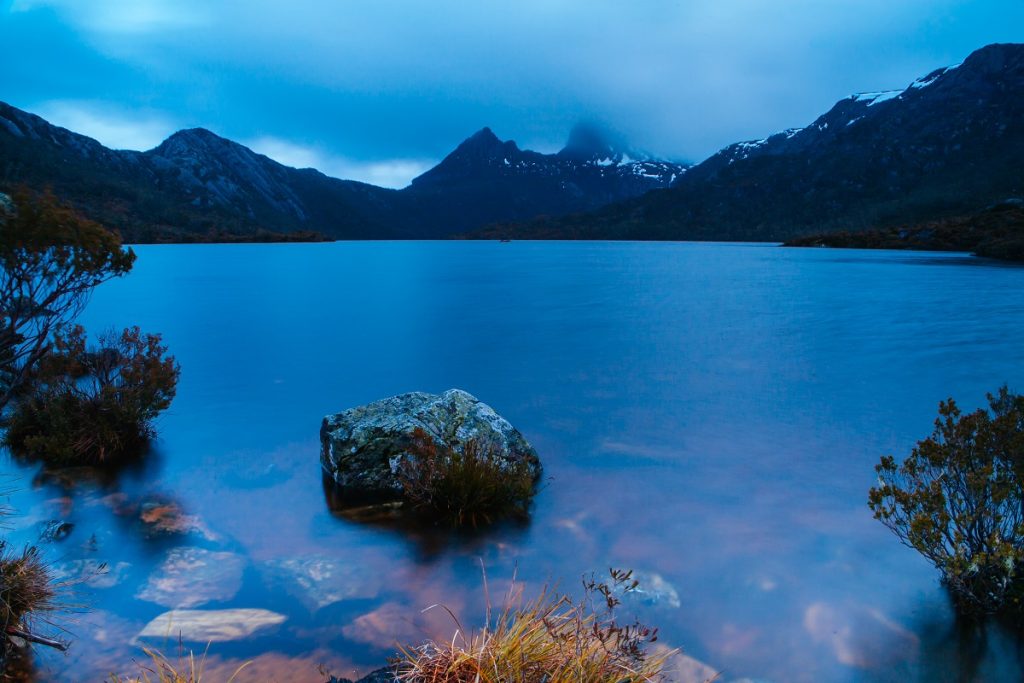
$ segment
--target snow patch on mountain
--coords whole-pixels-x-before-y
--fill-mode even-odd
[[[943,76],[960,67],[962,63],[939,69],[925,76],[914,81],[909,87],[909,89],[920,89],[930,86]]]
[[[865,102],[868,107],[899,97],[904,91],[900,90],[891,90],[887,91],[858,93],[851,96],[851,99],[858,102]]]

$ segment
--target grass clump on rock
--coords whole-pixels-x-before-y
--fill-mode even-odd
[[[179,369],[158,335],[144,334],[136,326],[117,334],[112,332],[101,335],[98,347],[88,346],[84,328],[75,326],[56,335],[49,353],[42,358],[34,375],[32,392],[16,401],[9,417],[4,442],[16,454],[40,459],[53,465],[108,464],[140,453],[154,433],[152,422],[174,397]]]
[[[399,473],[403,495],[413,510],[456,526],[478,526],[509,518],[526,518],[535,488],[535,472],[526,461],[512,461],[501,457],[498,447],[486,439],[476,438],[466,440],[458,449],[441,444],[423,429],[417,427],[408,448],[409,457],[402,462]]]
[[[495,619],[489,613],[484,627],[468,633],[459,623],[457,633],[450,641],[434,642],[402,649],[403,659],[398,663],[397,678],[403,683],[513,683],[520,682],[573,683],[638,683],[664,680],[663,672],[672,651],[649,653],[648,646],[657,640],[657,630],[636,622],[626,625],[618,623],[615,612],[621,594],[638,586],[630,572],[612,570],[612,584],[584,581],[585,595],[579,602],[546,589],[535,599],[517,607],[507,605]]]
[[[919,442],[902,465],[886,455],[876,467],[879,484],[869,491],[869,504],[875,516],[905,544],[917,550],[939,570],[959,612],[970,617],[1006,613],[1021,618],[1024,594],[1024,396],[1011,394],[1004,386],[996,395],[988,395],[989,408],[963,414],[952,399],[940,403],[933,435]]]

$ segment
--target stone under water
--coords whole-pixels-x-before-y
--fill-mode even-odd
[[[186,642],[196,642],[203,643],[242,640],[256,633],[284,623],[288,617],[265,609],[241,608],[220,610],[175,610],[163,613],[149,622],[136,637],[140,639],[145,638],[179,639]]]
[[[214,601],[222,601],[232,599],[241,587],[246,561],[242,556],[228,552],[219,552],[193,547],[172,548],[158,569],[136,595],[138,599],[156,603],[166,607],[187,608]]]

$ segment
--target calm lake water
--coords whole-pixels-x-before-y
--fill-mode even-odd
[[[135,634],[173,603],[195,609],[259,608],[285,615],[285,622],[246,639],[211,644],[208,676],[256,658],[241,680],[319,681],[319,662],[341,676],[378,667],[400,641],[452,637],[453,623],[434,603],[447,605],[469,627],[484,617],[483,565],[495,603],[516,574],[529,595],[549,581],[577,593],[582,574],[619,567],[635,569],[650,591],[625,605],[686,653],[678,679],[696,681],[704,665],[723,672],[720,681],[1009,681],[1022,679],[1022,643],[993,626],[980,636],[956,628],[935,571],[873,519],[865,501],[880,454],[902,455],[930,432],[939,400],[951,396],[971,410],[1002,383],[1024,391],[1024,270],[955,254],[784,249],[763,245],[588,243],[405,242],[274,245],[143,246],[131,276],[99,288],[81,322],[91,330],[132,325],[161,333],[182,367],[178,398],[159,422],[160,438],[144,467],[102,481],[80,472],[48,474],[4,460],[16,478],[14,540],[31,542],[50,518],[75,524],[65,539],[44,545],[47,555],[74,576],[86,560],[108,563],[111,573],[76,587],[71,599],[89,609],[61,619],[75,639],[70,654],[39,657],[39,680],[100,680],[142,656]],[[413,389],[439,392],[454,386],[470,391],[505,416],[535,445],[547,471],[530,524],[463,538],[405,530],[332,512],[320,476],[318,432],[322,415]],[[193,534],[152,539],[137,520],[147,501],[179,507],[193,517]]]

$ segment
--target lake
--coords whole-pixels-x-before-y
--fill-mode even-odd
[[[75,641],[68,655],[40,654],[38,680],[100,680],[143,656],[134,636],[173,603],[200,609],[259,608],[282,614],[287,620],[252,637],[210,645],[208,677],[256,659],[239,680],[321,681],[318,663],[341,676],[377,668],[402,642],[451,637],[455,627],[443,603],[467,626],[481,624],[485,609],[484,570],[492,602],[499,602],[514,576],[531,595],[548,582],[578,595],[581,575],[614,567],[634,569],[647,590],[624,606],[660,629],[661,642],[684,650],[679,680],[721,670],[721,681],[1018,681],[1024,671],[1020,641],[992,626],[982,635],[957,629],[936,571],[873,518],[866,502],[880,455],[905,456],[931,429],[939,401],[951,396],[971,410],[1002,383],[1024,391],[1024,269],[956,254],[787,249],[766,245],[672,243],[362,242],[321,244],[141,246],[131,276],[100,286],[80,322],[93,331],[135,324],[162,335],[183,369],[177,398],[158,424],[160,436],[144,465],[102,479],[82,472],[45,473],[4,460],[15,479],[11,539],[32,542],[48,519],[74,524],[65,538],[43,545],[46,555],[73,577],[90,561],[107,563],[110,572],[77,584],[69,600],[83,608],[60,620]],[[536,447],[546,471],[530,522],[467,536],[399,528],[384,520],[334,511],[321,479],[318,431],[323,415],[410,390],[436,391],[465,388],[508,418]],[[178,507],[188,515],[193,532],[181,537],[146,534],[137,518],[155,506]],[[178,644],[172,634],[163,645],[173,656]]]

